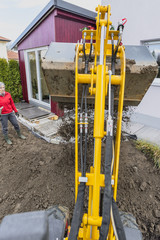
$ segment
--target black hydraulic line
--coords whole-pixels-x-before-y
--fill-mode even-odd
[[[113,216],[115,224],[118,237],[119,240],[126,240],[126,236],[124,230],[122,222],[120,217],[118,208],[116,203],[112,195],[112,204]]]
[[[69,240],[77,240],[78,233],[80,225],[81,225],[83,214],[84,197],[85,192],[85,188],[86,186],[84,182],[81,182],[78,187],[78,192],[77,199],[74,210],[73,215],[71,226],[71,228],[69,236]]]
[[[84,182],[80,182],[78,189],[77,199],[74,210],[73,215],[71,226],[71,230],[69,236],[69,240],[76,240],[78,235],[79,228],[81,224],[82,220],[83,214],[84,198],[86,185]],[[86,169],[86,163],[87,145],[87,134],[85,134],[85,148],[84,159],[84,163],[83,160],[83,143],[82,145],[83,137],[81,132],[80,135],[80,142],[81,160],[81,167],[82,177],[85,177]],[[87,111],[86,95],[87,89],[86,91],[87,87],[86,85],[83,86],[82,99],[84,96],[84,91],[85,93],[85,111]],[[83,111],[83,101],[81,98],[81,114]]]
[[[82,95],[81,100],[81,104],[80,113],[83,113],[83,101],[85,90],[85,85],[83,85]]]
[[[73,215],[71,226],[71,228],[69,236],[69,240],[76,240],[78,235],[79,228],[81,224],[83,215],[84,198],[86,185],[85,182],[80,182],[78,189],[77,199],[74,210]],[[85,145],[84,158],[84,162],[83,159],[83,136],[81,132],[80,135],[80,142],[81,160],[81,167],[82,177],[85,177],[86,173],[86,166],[87,148],[87,132],[85,132]],[[85,113],[87,113],[87,97],[88,85],[84,84],[83,87],[81,103],[81,108],[80,113],[84,112],[83,111],[83,103],[84,93],[85,95]],[[89,62],[92,49],[92,45],[91,44],[90,54],[88,59],[86,58],[85,49],[85,43],[83,44],[83,48],[85,59],[85,73],[88,73],[88,62]]]
[[[121,30],[120,29],[121,26],[122,28],[122,32],[124,28],[124,25],[123,24],[119,24],[117,28],[117,31]]]
[[[114,41],[112,38],[112,52],[111,67],[112,75],[115,75],[115,70],[116,56],[114,53]],[[114,110],[114,94],[115,88],[112,84],[111,87],[111,115],[113,120]]]
[[[89,56],[89,62],[91,59],[92,47],[92,41],[91,43]]]
[[[110,217],[112,198],[112,194],[111,177],[111,170],[112,154],[112,150],[113,136],[110,136],[110,134],[108,134],[106,140],[105,157],[105,184],[103,202],[102,220],[102,224],[100,230],[100,240],[106,240],[108,234],[110,222]]]
[[[119,215],[118,208],[115,201],[113,197],[112,190],[111,182],[112,174],[111,169],[112,157],[113,137],[112,135],[111,137],[109,132],[106,139],[105,160],[105,184],[103,200],[103,201],[102,224],[100,230],[100,240],[106,240],[109,231],[110,219],[111,207],[112,207],[115,225],[118,237],[119,240],[126,240],[126,238],[121,220]],[[118,50],[119,45],[115,51],[114,50],[114,42],[112,39],[112,53],[111,66],[112,74],[115,75],[115,69],[116,57]],[[111,86],[111,114],[113,120],[114,108],[114,88],[115,87]]]
[[[115,67],[116,55],[114,53],[114,41],[112,38],[112,52],[111,65],[111,70],[113,75],[115,75]]]
[[[83,174],[84,169],[83,162],[83,133],[80,132],[80,149],[81,163],[81,171]],[[83,111],[83,101],[85,89],[85,85],[83,85],[82,95],[81,102],[81,107],[80,112],[82,115]]]
[[[88,85],[86,85],[85,88],[85,113],[87,113],[87,95],[88,89]]]
[[[84,159],[84,170],[83,174],[85,177],[86,169],[86,163],[87,159],[86,161],[87,155],[87,135],[88,135],[86,131],[85,133],[85,144]],[[87,114],[87,95],[88,87],[86,84],[85,89],[85,114]],[[85,125],[85,128],[87,128],[89,127]]]
[[[108,133],[106,138],[105,157],[105,185],[103,198],[102,217],[102,224],[100,230],[100,240],[106,240],[108,234],[110,222],[110,217],[112,201],[112,192],[111,179],[112,175],[111,170],[112,157],[113,151],[112,153],[113,143],[113,136],[110,135],[110,133]],[[112,53],[111,66],[112,74],[115,74],[115,63],[114,46],[114,42],[112,39]],[[114,88],[115,87],[111,86],[111,115],[113,119],[113,117],[114,109],[113,111],[114,105]]]
[[[126,240],[126,238],[123,226],[119,213],[117,205],[113,197],[113,193],[112,196],[112,205],[111,205],[113,213],[114,220],[117,233],[118,237],[118,240]],[[112,55],[111,66],[112,74],[115,75],[115,68],[116,58],[120,41],[119,42],[115,51],[114,50],[114,41],[112,41]],[[114,108],[114,92],[115,88],[113,85],[111,88],[111,112],[112,118],[113,120]]]
[[[85,61],[86,63],[86,59],[85,46],[85,41],[84,39],[83,46],[83,50]]]
[[[83,138],[82,133],[80,133],[80,148],[81,162],[81,172],[83,173],[84,166],[83,165],[83,142],[82,144]]]

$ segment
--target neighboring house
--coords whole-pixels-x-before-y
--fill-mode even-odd
[[[23,97],[26,102],[34,103],[40,105],[45,106],[50,108],[52,112],[58,113],[60,115],[57,108],[57,103],[53,102],[49,95],[48,89],[46,85],[40,63],[46,52],[51,42],[70,42],[75,43],[79,40],[81,40],[81,33],[80,29],[86,26],[90,25],[95,27],[95,21],[96,13],[82,8],[66,2],[59,0],[51,0],[47,5],[31,23],[24,31],[16,40],[13,44],[11,48],[17,47],[18,51],[22,86],[23,93]]]
[[[9,60],[14,60],[18,61],[18,53],[14,51],[9,50],[7,51],[8,59]]]
[[[160,129],[160,110],[159,106],[160,102],[160,39],[152,39],[148,40],[143,40],[142,39],[141,44],[147,46],[152,54],[155,58],[158,64],[159,70],[157,77],[153,82],[139,105],[136,110],[134,116],[133,114],[132,120],[151,127]]]
[[[5,58],[8,62],[8,58],[6,44],[12,40],[10,40],[4,37],[0,36],[0,58]]]
[[[138,138],[143,139],[156,144],[160,145],[160,106],[159,108],[160,100],[160,39],[150,39],[148,40],[143,40],[142,39],[141,44],[147,46],[152,54],[155,58],[157,62],[159,69],[158,75],[157,76],[146,93],[142,100],[131,117],[132,130],[131,132],[137,135]]]

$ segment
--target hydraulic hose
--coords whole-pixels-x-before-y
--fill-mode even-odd
[[[113,222],[115,229],[114,228],[115,235],[119,235],[117,236],[117,240],[126,240],[126,237],[124,231],[123,225],[121,221],[119,213],[118,208],[112,194],[112,200],[111,209],[111,213],[113,213],[112,219],[113,217]],[[122,35],[120,35],[115,52],[114,49],[114,41],[112,36],[112,55],[111,66],[112,74],[115,74],[115,69],[116,57],[118,50],[118,48],[122,39]],[[112,99],[111,97],[112,111],[112,117],[113,119],[114,109],[114,86],[112,86],[111,91],[112,91],[111,93]],[[111,169],[111,173],[112,173],[113,167],[112,165]]]
[[[71,230],[69,236],[69,240],[76,240],[78,235],[79,228],[81,224],[83,215],[84,196],[85,190],[85,186],[86,186],[84,182],[82,182],[79,184],[78,191],[77,199],[74,210],[73,215],[71,226]]]
[[[84,169],[83,162],[83,126],[84,125],[80,124],[80,149],[81,163],[81,171],[83,174]],[[83,85],[82,95],[81,102],[80,117],[80,123],[83,122],[83,116],[82,118],[83,110],[83,101],[85,89],[85,85]]]
[[[115,70],[116,56],[117,52],[115,55],[114,50],[114,43],[113,34],[112,37],[112,51],[111,66],[111,70],[113,75],[115,75]],[[111,89],[111,107],[112,105],[111,111],[111,115],[113,119],[114,111],[114,94],[115,88],[112,84]]]
[[[110,219],[111,206],[112,202],[112,194],[111,177],[111,171],[112,153],[112,148],[113,136],[107,135],[106,141],[105,156],[105,182],[104,195],[103,202],[102,219],[102,224],[100,230],[100,240],[106,240],[107,238],[108,233],[109,229]]]
[[[74,210],[73,215],[71,226],[71,230],[69,236],[69,240],[76,240],[78,235],[80,225],[81,225],[83,215],[84,197],[85,193],[85,189],[86,185],[85,182],[80,182],[78,189],[77,199]],[[84,158],[83,155],[83,139],[82,124],[80,124],[80,144],[81,162],[81,169],[82,177],[85,177],[86,173],[86,169],[87,149],[87,137],[88,127],[86,122],[85,127],[85,137],[84,154]],[[83,85],[82,97],[81,101],[80,118],[80,122],[82,122],[83,104],[83,100],[85,94],[85,118],[87,122],[87,97],[88,85]],[[91,43],[90,53],[88,59],[87,58],[85,52],[85,42],[83,45],[83,49],[85,60],[85,73],[88,73],[88,63],[90,59],[92,49],[92,45]]]
[[[112,207],[114,220],[116,228],[116,229],[118,236],[118,240],[126,240],[126,236],[124,230],[122,222],[120,217],[118,208],[116,203],[112,195]]]
[[[113,215],[113,211],[112,206],[111,204],[111,220],[112,224],[115,237],[116,240],[119,240],[116,228],[114,219]]]
[[[105,155],[105,185],[103,201],[103,202],[102,223],[100,231],[100,240],[106,240],[108,235],[110,222],[110,217],[112,222],[112,223],[116,237],[117,237],[116,240],[126,240],[126,239],[122,223],[119,214],[117,206],[115,201],[113,197],[111,182],[113,166],[112,167],[113,159],[113,131],[113,120],[114,93],[114,88],[111,88],[111,77],[112,71],[109,71],[109,88],[108,93],[109,91],[108,106],[108,112],[109,110],[108,117],[107,132],[106,144]],[[112,69],[115,74],[115,58],[117,56],[112,57]],[[114,47],[112,45],[112,54],[114,54],[113,51],[114,51]],[[112,128],[108,127],[111,123]]]
[[[73,215],[71,226],[71,228],[69,236],[69,240],[76,240],[78,235],[80,225],[81,225],[83,214],[84,199],[85,191],[85,186],[86,188],[85,182],[80,182],[78,189],[77,199],[74,210]],[[83,135],[81,127],[80,130],[80,144],[81,162],[81,169],[82,177],[85,177],[86,167],[86,157],[87,149],[86,145],[87,145],[85,142],[85,147],[84,162],[83,159]],[[81,103],[81,108],[80,112],[81,116],[80,118],[82,118],[83,107],[83,103],[84,93],[85,91],[86,92],[86,86],[84,84],[83,87]],[[80,120],[82,123],[82,119]],[[86,94],[85,92],[85,97],[86,95]],[[84,138],[86,139],[86,137]],[[84,141],[86,142],[86,140]],[[86,99],[85,100],[86,102]],[[86,103],[85,104],[86,106]]]
[[[84,170],[83,175],[85,178],[86,168],[86,164],[87,158],[86,160],[87,156],[87,137],[88,133],[87,135],[88,131],[88,127],[87,122],[88,124],[87,110],[88,112],[87,107],[87,97],[88,87],[86,84],[85,89],[85,124],[86,122],[85,127],[85,143],[84,158]]]

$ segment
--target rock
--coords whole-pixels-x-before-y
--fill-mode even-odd
[[[39,163],[41,166],[45,164],[43,163],[45,162],[41,161]]]
[[[153,233],[154,231],[154,225],[155,224],[151,223],[150,232]]]
[[[138,170],[138,169],[135,165],[133,168],[134,172],[136,172],[137,174]]]
[[[49,164],[51,160],[52,159],[47,159],[46,162],[46,164]]]
[[[8,192],[6,192],[3,197],[3,200],[7,199],[9,195]]]
[[[144,182],[140,185],[140,189],[143,191],[146,189],[147,185],[147,184],[148,183]]]
[[[141,225],[142,231],[143,232],[147,232],[147,227],[143,224]]]
[[[73,193],[75,189],[72,187],[71,190]]]
[[[131,189],[135,189],[135,184],[133,180],[132,178],[129,184],[129,186]]]
[[[47,208],[48,207],[48,203],[46,201],[43,206],[45,207],[43,208]]]
[[[160,235],[160,224],[158,224],[155,229],[155,232],[158,234],[156,235]]]
[[[153,214],[156,218],[160,218],[160,210],[156,209],[157,210],[153,210]]]
[[[1,199],[0,197],[0,203],[4,202],[3,201],[2,197]]]

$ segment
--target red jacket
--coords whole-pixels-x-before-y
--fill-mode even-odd
[[[15,112],[19,112],[18,111],[15,106],[12,98],[10,93],[7,92],[6,91],[4,96],[0,96],[0,109],[3,105],[3,108],[1,114],[8,114],[12,112],[13,112],[14,109]]]

